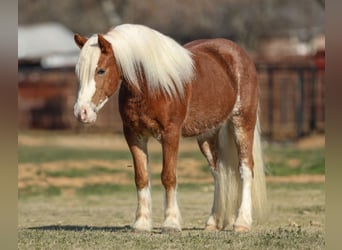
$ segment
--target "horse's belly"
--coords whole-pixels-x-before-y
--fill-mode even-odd
[[[205,89],[202,91],[199,89],[192,91],[192,96],[189,104],[188,109],[187,115],[183,124],[182,131],[182,136],[197,136],[214,130],[220,127],[228,118],[233,109],[236,99],[236,95],[234,89],[227,83],[223,83],[224,86],[216,86],[215,85],[216,89]]]
[[[196,109],[200,107],[193,108],[195,109],[189,111],[189,115],[187,116],[182,128],[182,136],[197,136],[218,129],[228,118],[232,108],[228,109],[225,107],[220,106],[216,106],[215,109]]]

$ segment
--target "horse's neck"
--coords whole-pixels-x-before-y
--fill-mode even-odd
[[[128,82],[128,81],[124,79],[122,82],[121,87],[122,88],[126,89],[124,90],[130,93],[130,95],[135,96],[140,96],[142,91],[141,89],[141,85],[140,82],[138,86],[137,86]],[[139,89],[138,87],[139,85]]]
[[[147,100],[148,100],[147,90],[146,86],[141,86],[139,83],[139,88],[134,85],[129,83],[125,80],[123,80],[119,91],[119,103],[122,107],[121,108],[125,109],[124,105],[125,106],[137,106],[134,108],[137,108],[145,105]]]

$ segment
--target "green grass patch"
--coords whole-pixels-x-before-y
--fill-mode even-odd
[[[35,196],[44,196],[48,197],[53,196],[57,196],[61,194],[61,189],[58,187],[53,186],[45,187],[31,186],[27,186],[27,187],[19,189],[18,192],[19,198],[25,198]]]
[[[272,175],[281,176],[291,175],[308,174],[325,174],[325,161],[324,148],[313,149],[307,150],[297,149],[290,146],[270,146],[265,149],[265,155],[266,163],[268,174]]]
[[[179,158],[189,158],[195,160],[201,160],[201,161],[205,160],[204,156],[203,156],[198,148],[194,148],[194,151],[190,151],[182,152],[179,153]]]
[[[101,149],[79,149],[63,147],[55,146],[48,146],[44,147],[40,146],[28,146],[18,145],[18,163],[34,163],[38,164],[40,163],[60,161],[71,160],[107,160],[111,161],[118,160],[131,160],[132,158],[131,154],[128,150],[126,151],[111,150]],[[162,162],[162,154],[158,153],[149,153],[149,158],[150,162]]]
[[[212,185],[205,184],[199,183],[201,184],[195,183],[179,183],[178,186],[178,191],[179,189],[181,193],[183,189],[184,190],[189,191],[196,190],[201,190],[207,187],[212,186]]]
[[[310,189],[311,190],[325,190],[325,184],[323,183],[294,183],[290,182],[288,183],[268,183],[267,186],[268,189],[273,190],[281,189],[288,190],[294,190],[298,191]]]
[[[112,174],[127,172],[128,174],[128,171],[115,169],[112,169],[97,166],[87,169],[80,169],[76,168],[66,169],[59,171],[52,171],[44,170],[45,175],[49,177],[66,177],[70,178],[83,177],[93,176],[97,175]]]
[[[44,147],[38,146],[28,146],[18,145],[18,163],[40,163],[57,161],[66,160],[86,160],[90,159],[109,160],[116,160],[125,159],[123,160],[131,159],[131,154],[126,151],[102,150],[90,149],[79,149],[63,147],[48,146]]]
[[[126,185],[108,184],[96,184],[92,185],[87,185],[83,187],[76,189],[76,193],[79,195],[103,195],[112,194],[120,192],[120,193],[127,192],[133,192],[135,191],[135,187],[132,183],[132,185]]]

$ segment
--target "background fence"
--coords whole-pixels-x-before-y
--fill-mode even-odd
[[[324,67],[319,67],[310,60],[283,63],[259,62],[255,63],[259,74],[259,81],[261,92],[260,104],[261,108],[261,124],[264,137],[274,140],[290,140],[314,132],[324,132],[325,128],[324,91]],[[77,92],[77,82],[73,67],[56,69],[43,69],[37,65],[33,66],[19,65],[18,103],[19,129],[72,129],[76,131],[84,130],[93,131],[111,131],[117,133],[121,132],[121,120],[118,110],[117,94],[115,94],[100,112],[96,124],[92,125],[84,125],[77,122],[73,115],[73,107]]]
[[[323,132],[325,128],[324,121],[325,121],[324,98],[324,69],[315,66],[315,65],[306,63],[288,64],[259,63],[257,66],[259,74],[259,79],[261,90],[261,115],[262,127],[264,136],[273,139],[279,139],[284,140],[299,137],[314,132]]]

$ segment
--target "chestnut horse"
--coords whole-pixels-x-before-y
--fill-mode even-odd
[[[153,137],[161,143],[163,156],[161,180],[165,190],[165,201],[163,231],[181,231],[181,217],[177,201],[177,186],[176,167],[180,136],[195,136],[201,151],[207,160],[215,183],[214,199],[210,215],[206,225],[206,230],[222,230],[228,225],[232,225],[235,231],[247,231],[251,229],[252,218],[263,212],[266,199],[266,191],[258,125],[258,93],[257,74],[254,65],[245,52],[233,42],[223,39],[197,40],[182,46],[169,37],[142,25],[124,24],[116,27],[105,34],[95,34],[88,39],[78,34],[74,37],[76,43],[81,49],[79,60],[76,66],[76,72],[79,82],[78,98],[74,108],[74,115],[83,123],[95,123],[97,113],[112,94],[119,90],[119,109],[123,124],[124,135],[132,155],[133,160],[138,203],[133,228],[138,231],[152,231],[150,181],[148,169],[148,158],[147,143],[149,138]]]

